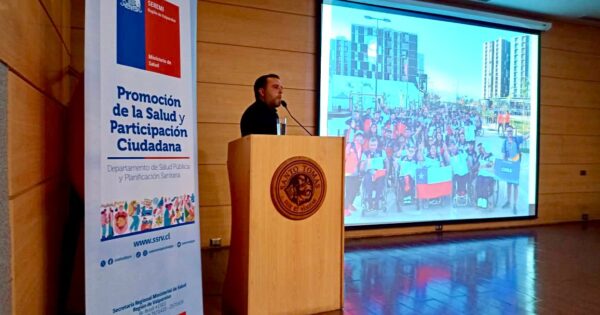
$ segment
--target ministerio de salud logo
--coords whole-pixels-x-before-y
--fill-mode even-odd
[[[297,156],[288,159],[279,166],[272,177],[271,186],[271,198],[275,207],[284,217],[294,220],[302,220],[311,216],[317,212],[321,206],[325,198],[326,192],[326,179],[323,171],[317,163],[308,157],[301,156]]]

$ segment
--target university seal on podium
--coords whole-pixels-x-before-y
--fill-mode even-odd
[[[270,192],[272,201],[276,209],[285,217],[294,220],[302,220],[308,218],[318,211],[324,200],[326,193],[326,179],[323,171],[319,165],[313,160],[307,157],[301,156],[297,156],[288,159],[279,166],[272,177]]]

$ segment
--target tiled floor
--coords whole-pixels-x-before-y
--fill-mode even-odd
[[[452,233],[440,235],[428,235],[351,240],[346,242],[345,257],[345,310],[330,314],[600,314],[600,222],[589,222],[528,228]],[[227,249],[203,251],[204,300],[206,314],[220,314],[220,295],[226,268]]]

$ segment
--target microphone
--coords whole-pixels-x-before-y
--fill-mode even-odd
[[[306,133],[310,135],[310,136],[314,136],[293,116],[287,107],[287,103],[283,100],[281,100],[281,104],[286,110],[289,114],[292,119],[301,127],[306,131]]]

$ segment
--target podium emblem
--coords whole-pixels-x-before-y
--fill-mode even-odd
[[[324,200],[326,193],[326,179],[322,168],[313,160],[307,157],[301,156],[297,156],[288,159],[279,166],[272,177],[270,193],[272,201],[275,207],[284,217],[294,220],[302,220],[308,218],[318,211]]]

